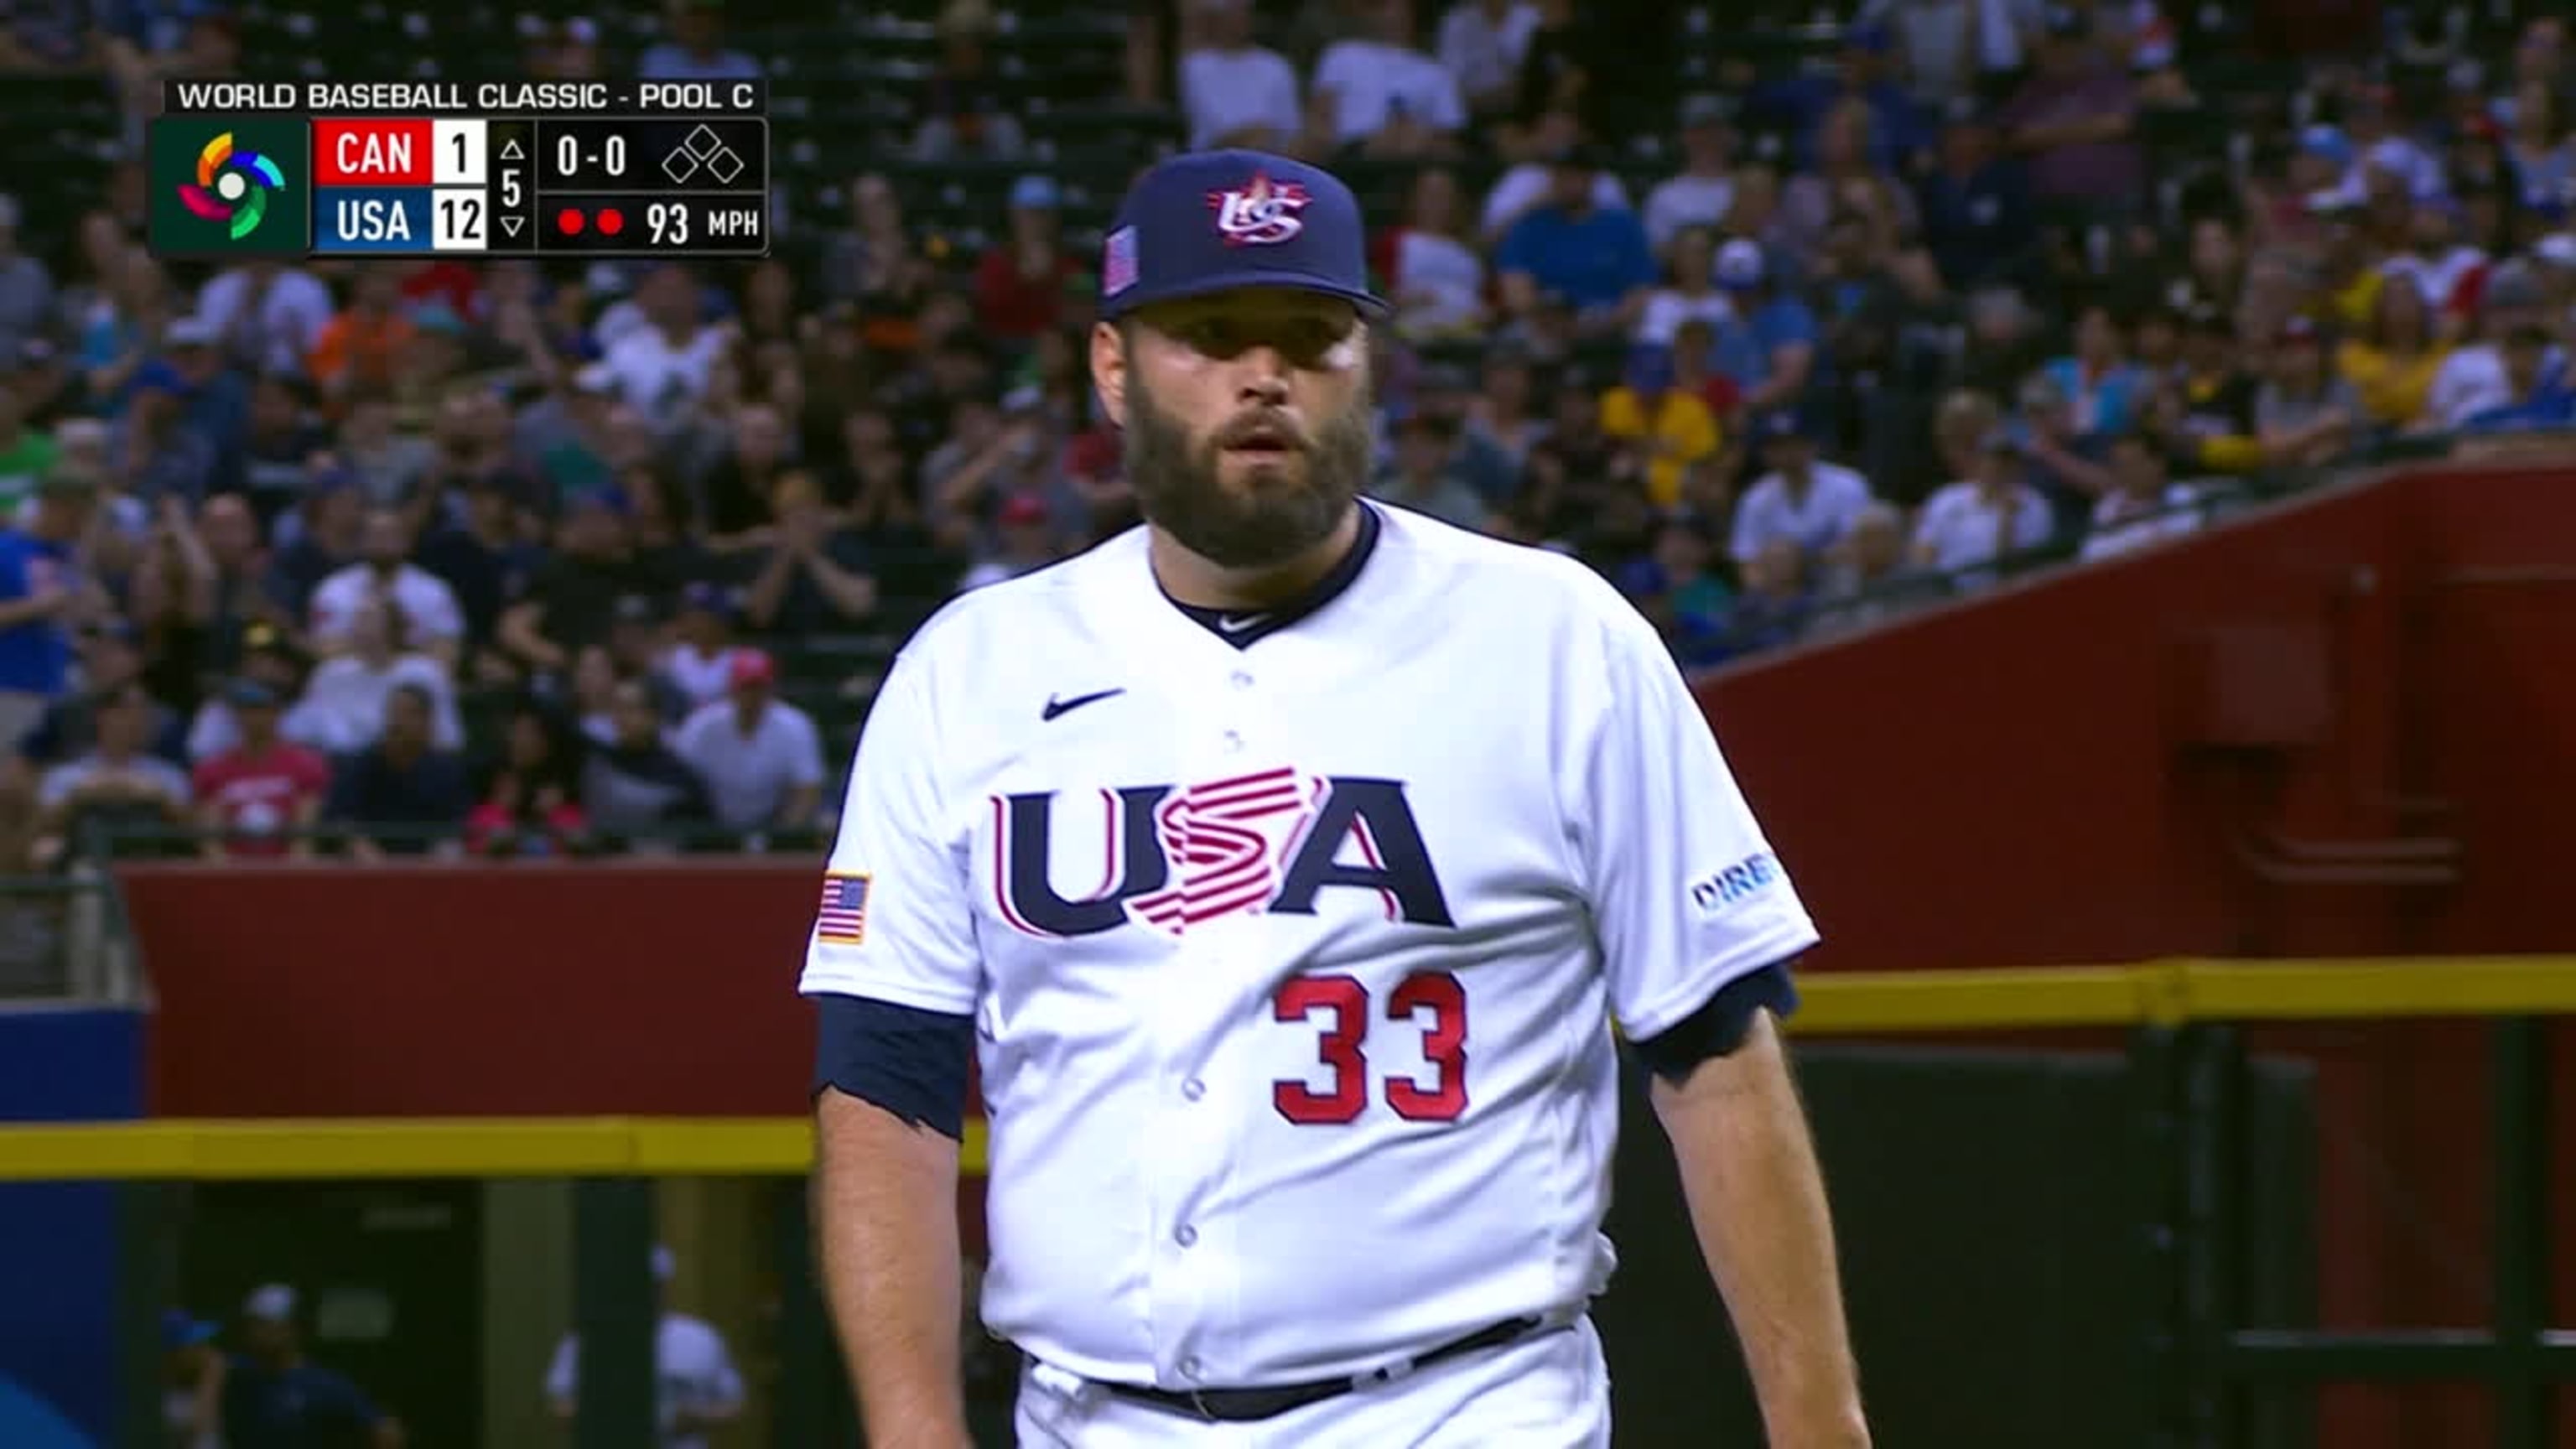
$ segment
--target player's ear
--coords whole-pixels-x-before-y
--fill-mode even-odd
[[[1117,325],[1106,320],[1095,322],[1090,337],[1090,372],[1104,415],[1116,426],[1123,428],[1127,425],[1126,391],[1127,357],[1124,340]]]

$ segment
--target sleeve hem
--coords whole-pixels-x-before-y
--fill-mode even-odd
[[[972,1016],[978,1004],[974,994],[968,993],[961,999],[954,994],[924,987],[917,983],[863,978],[848,973],[808,970],[798,985],[800,996],[838,995],[882,1001],[923,1011],[960,1016]]]
[[[1748,939],[1703,966],[1685,982],[1667,990],[1634,1014],[1620,1013],[1618,1021],[1621,1032],[1632,1040],[1651,1038],[1671,1029],[1706,1004],[1719,990],[1738,977],[1784,961],[1820,942],[1821,936],[1808,917],[1802,912],[1777,922],[1761,934]]]

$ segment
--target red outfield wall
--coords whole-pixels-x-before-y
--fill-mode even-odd
[[[2347,488],[2194,540],[1725,675],[1702,692],[1733,761],[1827,933],[1816,970],[2111,961],[2157,956],[2562,951],[2572,946],[2563,866],[2576,852],[2576,472],[2422,470]],[[803,1107],[809,1025],[792,987],[815,886],[809,867],[698,863],[327,868],[139,866],[127,878],[134,923],[160,998],[153,1047],[157,1111],[189,1116],[798,1112]],[[2281,1031],[2266,1044],[2316,1057],[2321,1067],[2321,1287],[2330,1324],[2475,1323],[2485,1311],[2482,1051],[2475,1027],[2412,1024]],[[2337,1394],[2324,1442],[2351,1445],[2484,1442],[2478,1409],[2458,1395]],[[2284,862],[2388,854],[2381,842],[2456,840],[2458,879],[2434,884],[2282,877]],[[2559,1121],[2576,1121],[2576,1040],[2562,1036]],[[2576,1253],[2559,1264],[2559,1322],[2576,1321]],[[2560,1240],[2576,1243],[2576,1189],[2559,1206]]]

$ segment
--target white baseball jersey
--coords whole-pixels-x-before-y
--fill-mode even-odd
[[[1817,939],[1664,646],[1629,603],[1582,565],[1373,504],[1382,524],[1373,551],[1336,597],[1244,649],[1179,610],[1155,585],[1141,528],[1056,567],[959,598],[922,629],[892,667],[865,729],[801,987],[975,1017],[989,1126],[987,1325],[1045,1363],[1089,1379],[1178,1388],[1255,1386],[1367,1371],[1521,1314],[1579,1313],[1612,1268],[1601,1228],[1619,1112],[1612,1014],[1635,1037],[1671,1028],[1733,978],[1789,957]]]

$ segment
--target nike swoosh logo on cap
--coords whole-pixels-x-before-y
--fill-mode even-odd
[[[1243,632],[1258,626],[1269,617],[1265,614],[1221,616],[1217,621],[1219,629],[1230,634]]]

